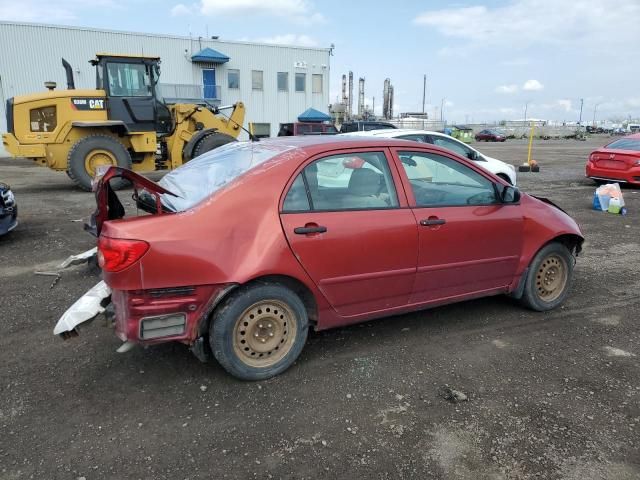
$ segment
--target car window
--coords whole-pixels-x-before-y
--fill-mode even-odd
[[[389,166],[385,155],[381,152],[363,152],[334,155],[316,161],[305,168],[302,175],[303,185],[297,178],[284,199],[283,211],[302,211],[306,209],[334,211],[360,209],[380,209],[396,207],[399,205]],[[305,204],[302,195],[302,188],[305,184],[309,202]]]
[[[300,135],[304,135],[308,134],[312,132],[312,125],[306,124],[302,125],[298,125],[297,128],[297,134]]]
[[[399,136],[396,138],[402,139],[420,142],[421,143],[427,143],[424,135],[414,134],[408,134],[410,135],[405,135]]]
[[[400,152],[399,156],[412,188],[417,206],[427,207],[444,206],[484,205],[498,203],[492,182],[462,163],[440,155],[422,152]]]
[[[283,206],[283,211],[287,212],[310,211],[310,206],[309,201],[302,174],[302,173],[297,176],[285,198]]]
[[[640,151],[640,139],[626,138],[628,139],[619,139],[609,144],[604,148],[611,149],[616,149],[634,151]]]
[[[439,136],[432,136],[433,144],[454,152],[457,153],[466,158],[468,158],[471,151],[471,149],[465,145],[460,142],[447,138]]]

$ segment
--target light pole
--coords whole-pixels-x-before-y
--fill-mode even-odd
[[[527,114],[528,106],[529,102],[526,102],[525,104],[524,117],[524,121],[526,125],[527,118]]]
[[[594,107],[593,118],[592,125],[595,129],[596,125],[596,115],[597,109],[599,105],[600,104],[596,104]]]
[[[441,103],[440,116],[440,120],[442,124],[443,122],[443,115],[445,99],[443,98],[442,98]]]
[[[582,98],[579,100],[581,101],[580,112],[578,124],[581,128],[582,122],[582,117],[583,109],[584,99]]]

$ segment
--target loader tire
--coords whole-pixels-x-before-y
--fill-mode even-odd
[[[131,156],[122,143],[112,137],[105,135],[92,135],[81,139],[74,144],[70,150],[68,155],[67,174],[79,187],[86,191],[91,191],[91,182],[95,174],[96,167],[102,165],[112,165],[130,169],[132,164]],[[120,179],[114,179],[111,183],[112,188],[117,189],[123,188],[129,185],[128,181]]]
[[[215,132],[207,135],[198,142],[194,148],[192,158],[196,158],[201,155],[207,152],[226,144],[237,141],[237,139],[227,134]]]

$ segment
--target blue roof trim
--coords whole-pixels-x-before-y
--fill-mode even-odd
[[[332,117],[328,115],[313,108],[309,108],[298,116],[298,121],[303,122],[317,122],[330,121]]]
[[[222,53],[208,47],[191,56],[191,60],[194,62],[215,63],[221,64],[227,62],[231,59]]]

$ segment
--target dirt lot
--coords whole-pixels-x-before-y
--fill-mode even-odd
[[[74,188],[66,176],[18,160],[1,161],[0,179],[11,183],[20,205],[20,227],[0,242],[0,292],[3,334],[0,339],[0,479],[88,479],[302,478],[623,479],[640,478],[640,297],[640,242],[639,238],[640,190],[624,189],[629,214],[625,217],[590,210],[594,185],[582,176],[587,152],[609,139],[602,137],[583,141],[540,141],[533,151],[543,170],[537,174],[519,174],[520,187],[527,192],[550,197],[577,219],[587,237],[572,293],[563,308],[543,315],[525,310],[507,298],[484,299],[312,335],[298,363],[285,374],[263,383],[242,383],[228,376],[217,364],[202,364],[182,345],[162,346],[116,354],[119,343],[111,331],[95,322],[76,339],[65,342],[51,335],[54,323],[67,306],[97,281],[85,265],[68,270],[52,289],[52,277],[34,276],[35,270],[51,270],[61,259],[94,246],[78,221],[92,211],[93,197]],[[526,156],[526,142],[512,141],[501,144],[479,144],[481,151],[518,165]],[[446,384],[467,394],[470,401],[453,405],[438,396],[438,388]]]

